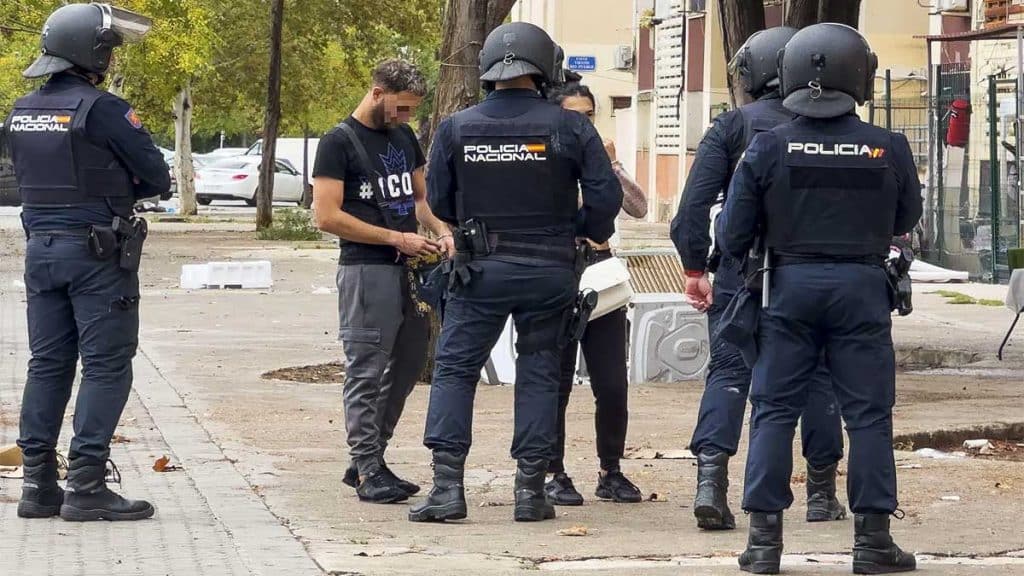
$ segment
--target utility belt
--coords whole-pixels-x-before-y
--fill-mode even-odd
[[[577,259],[577,253],[571,242],[568,241],[559,246],[557,242],[558,238],[510,232],[491,232],[484,222],[470,218],[454,232],[453,238],[457,252],[466,253],[472,258],[476,259],[494,255],[504,255],[538,259],[557,263],[574,264]]]
[[[881,267],[885,260],[880,256],[840,256],[818,255],[789,254],[776,252],[773,257],[772,262],[773,267],[778,267],[805,264],[862,264]]]
[[[132,272],[137,272],[140,268],[143,245],[148,235],[148,224],[145,219],[136,217],[126,218],[115,216],[110,227],[90,226],[88,230],[88,244],[90,252],[97,260],[107,260],[117,255],[119,256],[119,265],[121,269]]]

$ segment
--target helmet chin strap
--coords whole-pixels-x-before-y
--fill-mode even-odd
[[[76,66],[66,71],[66,72],[87,80],[94,85],[100,85],[105,81],[106,75],[84,70],[77,66]]]

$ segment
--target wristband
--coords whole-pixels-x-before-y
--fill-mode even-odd
[[[701,278],[705,276],[705,271],[691,270],[684,270],[684,275],[689,278]]]

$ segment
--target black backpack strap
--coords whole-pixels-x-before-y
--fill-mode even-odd
[[[337,126],[340,133],[349,140],[355,150],[364,171],[369,177],[378,172],[373,167],[366,149],[351,126],[345,122],[341,122]],[[395,230],[390,211],[383,190],[375,186],[371,180],[370,185],[374,190],[377,204],[386,225],[390,230]]]

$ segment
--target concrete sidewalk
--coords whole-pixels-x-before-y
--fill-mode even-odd
[[[738,574],[734,558],[745,542],[746,518],[739,513],[737,532],[698,533],[691,514],[695,469],[691,460],[626,460],[623,469],[647,493],[666,501],[624,506],[598,502],[592,496],[597,466],[593,445],[593,405],[589,390],[578,387],[569,406],[567,464],[588,504],[580,508],[560,508],[558,520],[532,525],[512,523],[511,387],[479,387],[474,425],[476,442],[468,462],[469,520],[456,525],[416,525],[406,521],[406,506],[362,505],[340,481],[346,463],[340,386],[266,380],[261,375],[273,369],[339,360],[335,296],[317,289],[333,286],[336,251],[302,244],[256,242],[249,233],[165,223],[147,243],[144,272],[142,349],[136,363],[136,389],[119,432],[133,442],[115,445],[113,457],[125,474],[125,494],[153,499],[158,508],[156,520],[132,524],[70,525],[59,520],[27,523],[13,516],[20,481],[0,480],[0,557],[30,568],[27,574],[108,574],[518,574],[540,570],[584,574]],[[895,320],[897,342],[903,357],[943,369],[903,373],[899,377],[895,433],[904,434],[1024,421],[1024,332],[1013,342],[1007,362],[996,364],[992,357],[1010,317],[1004,308],[948,305],[928,287],[917,287],[914,316]],[[908,518],[892,524],[897,540],[908,549],[924,552],[923,574],[1024,574],[1024,534],[1018,527],[1024,507],[1024,463],[976,459],[934,460],[899,452],[901,504]],[[23,293],[11,289],[20,274],[21,243],[15,229],[0,229],[0,442],[14,441],[25,358]],[[701,383],[641,386],[631,390],[628,449],[684,449],[694,425]],[[801,463],[797,446],[792,491],[797,502],[786,518],[786,571],[795,574],[848,574],[852,521],[813,526],[803,522]],[[183,291],[176,287],[181,263],[254,258],[273,261],[275,286],[271,291]],[[421,444],[428,386],[415,390],[388,456],[394,470],[429,488],[430,456]],[[738,513],[746,441],[732,464],[730,502]],[[158,475],[148,468],[163,453],[185,466],[183,471]],[[557,530],[585,524],[591,532],[583,538],[558,537]],[[67,540],[49,567],[28,564]],[[75,561],[82,550],[98,559]]]
[[[58,519],[26,521],[15,516],[22,480],[0,479],[0,574],[53,575],[189,574],[199,576],[227,576],[291,574],[316,575],[323,573],[290,532],[270,511],[185,405],[185,401],[146,356],[144,346],[135,362],[135,386],[117,431],[122,440],[112,446],[111,458],[122,474],[122,486],[111,486],[128,497],[147,499],[158,508],[154,519],[137,522],[68,523]],[[18,417],[27,359],[27,340],[22,289],[18,289],[17,277],[5,271],[0,275],[0,445],[14,444],[18,434]],[[152,470],[154,461],[164,455],[184,470],[159,474]],[[74,395],[65,420],[60,451],[66,455],[74,409]]]

